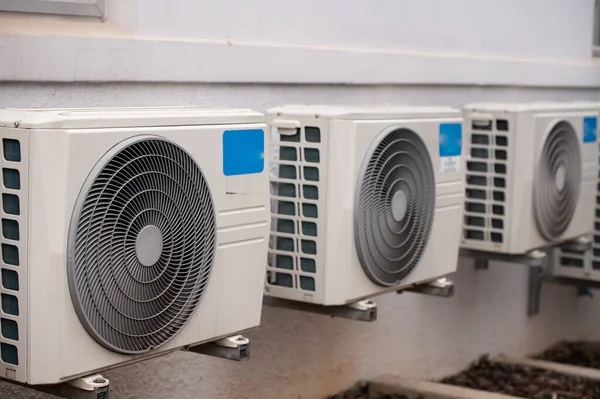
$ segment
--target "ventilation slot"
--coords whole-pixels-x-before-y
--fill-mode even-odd
[[[301,132],[300,129],[296,129],[296,133],[293,135],[282,135],[280,136],[280,140],[283,142],[292,142],[299,143],[300,141]]]
[[[467,164],[467,170],[474,172],[481,172],[485,173],[488,171],[488,167],[487,163],[481,162],[475,162],[469,161]]]
[[[471,175],[467,177],[467,183],[468,185],[481,186],[487,186],[487,177],[483,176],[479,176]]]
[[[19,241],[20,237],[18,221],[10,219],[2,219],[2,236],[8,240]]]
[[[15,345],[9,344],[2,342],[0,345],[0,357],[3,362],[8,364],[17,365],[19,364],[18,350]]]
[[[489,153],[487,149],[479,148],[472,148],[471,151],[471,157],[473,158],[484,159],[488,159],[489,157]]]
[[[499,131],[508,131],[508,120],[498,119],[496,121],[496,130]]]
[[[468,216],[466,217],[465,218],[465,224],[472,226],[481,227],[485,227],[485,218],[482,217]]]
[[[486,205],[482,203],[466,203],[465,208],[466,212],[481,213],[485,213],[486,211]]]
[[[473,189],[467,189],[466,194],[467,198],[475,199],[479,199],[483,200],[487,199],[487,195],[485,190]]]
[[[5,289],[15,291],[19,291],[19,284],[18,275],[15,270],[7,269],[1,269],[1,277],[2,287]]]
[[[599,182],[597,189],[596,207],[594,231],[594,240],[592,246],[593,249],[592,254],[592,261],[591,265],[593,270],[600,271],[600,218],[600,206],[598,205],[600,202],[600,184]],[[600,158],[599,161],[600,164]]]
[[[473,240],[484,240],[484,233],[483,231],[475,230],[469,230],[467,229],[465,233],[465,238]]]
[[[15,139],[3,139],[3,155],[5,160],[9,162],[21,162],[21,146],[19,141]]]
[[[496,218],[492,219],[492,228],[496,229],[500,229],[501,230],[504,228],[504,224],[502,219],[494,219]]]
[[[13,194],[2,194],[3,211],[7,214],[12,215],[20,215],[20,201],[18,196]]]
[[[319,211],[317,202],[320,198],[320,186],[322,178],[321,161],[322,163],[321,128],[307,126],[296,130],[295,135],[280,135],[279,157],[277,166],[278,176],[271,180],[273,207],[273,215],[269,254],[269,268],[267,274],[267,281],[269,285],[307,291],[315,291],[316,287],[315,275],[317,271],[318,247],[317,243],[318,235]]]
[[[477,130],[481,130],[485,131],[488,130],[492,130],[492,120],[473,120],[472,123],[472,130],[476,131]]]
[[[2,262],[8,265],[19,266],[19,254],[18,247],[14,245],[8,244],[1,244]]]
[[[306,258],[301,258],[301,270],[305,272],[311,273],[315,273],[316,271],[316,264],[314,259]]]
[[[18,299],[15,295],[7,294],[2,294],[0,295],[2,311],[6,314],[10,315],[19,316],[19,306]]]
[[[19,190],[21,189],[20,177],[20,173],[17,169],[7,168],[2,168],[3,176],[3,181],[4,187],[8,189]]]
[[[561,265],[565,267],[578,268],[583,268],[584,266],[584,261],[581,259],[576,258],[572,257],[566,257],[564,256],[560,258]]]
[[[18,341],[19,339],[18,325],[16,321],[4,318],[0,319],[1,334],[3,338],[15,341]]]
[[[477,144],[486,145],[486,146],[490,144],[489,139],[489,135],[479,134],[473,134],[472,136],[471,143],[473,144]]]

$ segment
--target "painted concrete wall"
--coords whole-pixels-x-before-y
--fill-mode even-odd
[[[213,2],[190,0],[108,0],[107,20],[0,14],[0,80],[23,81],[97,81],[262,83],[381,84],[439,84],[576,87],[600,87],[600,64],[592,58],[593,0],[527,0],[459,0],[450,2],[442,0],[383,0],[376,3],[366,0],[291,1],[263,0],[226,0]]]
[[[435,378],[457,371],[484,353],[506,353],[520,355],[538,351],[559,340],[593,335],[600,320],[596,306],[588,298],[577,298],[572,287],[544,286],[541,315],[532,319],[526,317],[527,270],[519,265],[493,263],[489,271],[474,271],[472,260],[462,260],[456,277],[456,296],[451,299],[430,298],[414,294],[388,295],[378,299],[379,319],[376,323],[356,322],[264,307],[261,329],[249,334],[252,339],[252,359],[242,364],[186,353],[178,353],[108,372],[115,398],[155,397],[160,398],[320,398],[351,385],[357,380],[389,373],[418,377]],[[469,101],[500,100],[504,101],[600,99],[598,90],[452,87],[280,85],[126,84],[37,84],[5,83],[0,86],[0,107],[64,107],[185,104],[241,106],[262,110],[277,104],[318,102],[362,104],[377,103],[446,104],[458,107]],[[0,383],[0,397],[22,398],[47,397]]]
[[[144,0],[134,2],[136,20],[123,21],[122,26],[139,34],[151,36],[221,38],[255,41],[321,45],[411,49],[447,52],[497,54],[532,57],[586,59],[590,56],[589,47],[593,29],[591,7],[593,0],[553,0],[551,6],[544,0],[517,1],[513,0],[457,0],[452,2],[436,0],[384,0],[374,3],[368,0],[330,0],[325,2],[316,0],[291,0],[284,2],[276,0],[227,0],[216,2],[189,0],[170,1],[162,0]],[[115,5],[112,10],[119,14],[119,7]]]

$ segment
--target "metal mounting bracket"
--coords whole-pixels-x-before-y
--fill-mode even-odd
[[[370,300],[363,300],[345,305],[335,306],[326,306],[298,301],[289,300],[265,296],[263,299],[263,304],[269,306],[301,311],[306,312],[325,315],[333,317],[345,318],[360,321],[371,322],[377,320],[377,307],[376,303]]]
[[[588,250],[592,249],[593,243],[592,237],[588,236],[582,236],[576,239],[565,243],[559,246],[562,250],[573,252],[584,252]]]
[[[186,349],[191,352],[216,357],[229,360],[242,361],[249,359],[250,355],[250,340],[242,335],[236,335],[200,345],[189,347]]]
[[[109,380],[98,374],[79,378],[59,384],[47,385],[30,385],[13,382],[15,381],[4,380],[4,381],[33,390],[50,394],[61,398],[70,399],[109,399]]]
[[[534,274],[530,274],[529,289],[530,289],[529,298],[528,312],[530,316],[534,316],[539,313],[540,305],[541,288],[544,283],[564,285],[572,286],[576,288],[576,295],[580,297],[593,297],[592,293],[589,289],[600,289],[600,282],[595,281],[583,280],[572,278],[555,276],[547,274],[542,271]]]
[[[540,310],[540,301],[542,285],[544,281],[545,269],[543,266],[531,266],[529,270],[527,314],[531,317],[538,315]]]
[[[528,296],[528,316],[532,317],[538,315],[540,310],[540,301],[542,286],[545,283],[549,283],[565,285],[570,285],[576,287],[578,296],[591,296],[588,288],[600,288],[600,283],[596,282],[564,277],[554,276],[549,273],[548,269],[541,265],[531,267],[529,273],[529,281],[528,285],[529,289]],[[590,236],[582,236],[578,238],[561,244],[556,246],[564,250],[579,252],[584,252],[592,248],[592,240]]]
[[[534,250],[524,254],[509,254],[470,250],[465,250],[461,249],[460,256],[474,258],[475,262],[475,269],[480,270],[485,270],[489,268],[489,261],[497,261],[521,264],[529,267],[527,314],[531,317],[539,313],[542,282],[544,278],[546,269],[545,265],[548,257],[544,250]]]
[[[483,251],[460,249],[460,256],[463,257],[473,258],[475,261],[475,269],[480,270],[485,270],[489,268],[489,261],[497,261],[521,264],[534,267],[539,266],[543,266],[546,260],[547,255],[545,251],[541,250],[533,250],[524,254],[509,254]]]
[[[454,296],[454,283],[449,279],[444,277],[427,283],[417,285],[404,289],[398,291],[398,295],[404,292],[409,292],[440,297],[447,298]]]

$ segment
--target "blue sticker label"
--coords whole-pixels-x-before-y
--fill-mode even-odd
[[[265,160],[265,148],[264,131],[261,129],[253,129],[249,130],[228,130],[223,133],[223,175],[230,176],[259,173],[263,172]]]
[[[583,124],[583,143],[593,143],[597,141],[597,131],[598,127],[597,122],[598,122],[596,117],[584,117]]]
[[[439,131],[439,155],[442,157],[447,157],[460,156],[462,149],[462,125],[459,123],[448,123],[444,124],[440,124]]]

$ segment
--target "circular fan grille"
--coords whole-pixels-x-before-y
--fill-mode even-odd
[[[186,151],[165,139],[153,136],[139,136],[124,141],[111,149],[96,165],[88,177],[78,197],[70,227],[68,246],[68,275],[71,298],[80,320],[87,331],[95,340],[110,350],[130,354],[141,353],[162,345],[178,333],[193,314],[206,288],[215,255],[216,229],[213,203],[208,185],[199,167]]]
[[[558,122],[550,132],[545,141],[542,150],[537,174],[535,178],[534,188],[533,205],[537,227],[541,235],[548,240],[553,240],[565,232],[574,214],[579,194],[581,179],[581,154],[577,135],[571,125],[566,122]]]
[[[425,144],[417,134],[407,129],[401,128],[388,132],[384,132],[373,144],[363,163],[359,179],[355,207],[355,241],[360,262],[367,276],[377,284],[387,286],[395,285],[405,278],[416,266],[426,247],[432,226],[435,212],[435,183],[432,163]]]

